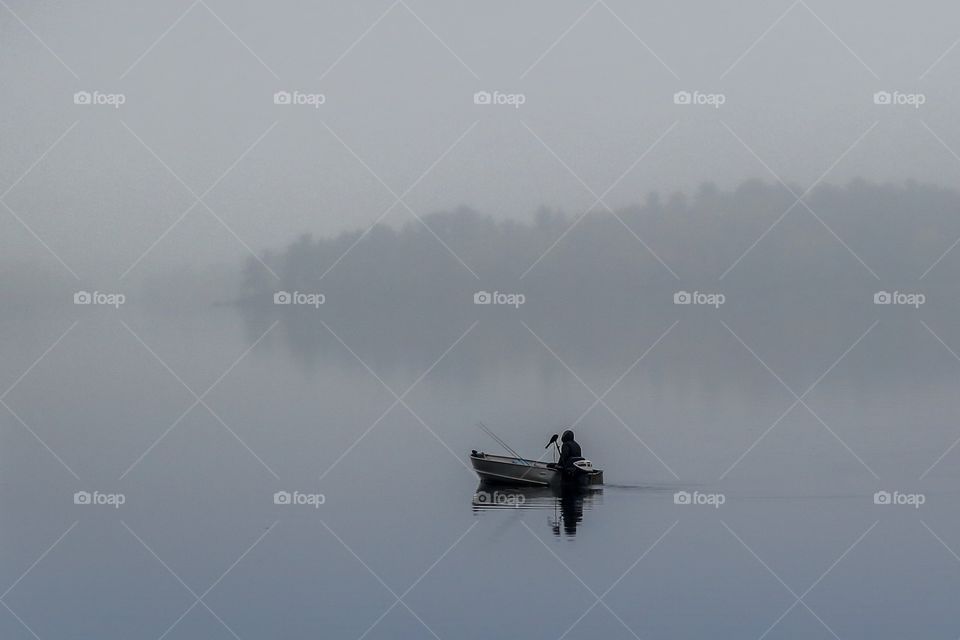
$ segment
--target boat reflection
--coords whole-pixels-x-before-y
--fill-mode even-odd
[[[514,509],[530,509],[553,510],[553,515],[548,520],[554,534],[572,536],[577,533],[577,528],[583,520],[585,509],[587,512],[602,501],[602,487],[583,488],[543,487],[515,487],[481,482],[472,498],[472,511],[476,513],[493,510]]]

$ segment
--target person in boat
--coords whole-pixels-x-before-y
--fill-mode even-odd
[[[558,467],[567,472],[573,471],[574,467],[573,463],[583,459],[580,445],[575,440],[573,430],[565,430],[561,437],[561,443],[560,456],[558,462]]]

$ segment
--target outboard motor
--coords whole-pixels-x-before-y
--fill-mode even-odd
[[[580,457],[572,460],[570,467],[563,469],[563,472],[566,478],[572,480],[578,479],[583,476],[591,474],[593,471],[593,467],[592,462],[584,458]]]
[[[591,461],[585,459],[581,459],[573,462],[573,466],[580,471],[584,473],[589,473],[593,471],[593,466]]]

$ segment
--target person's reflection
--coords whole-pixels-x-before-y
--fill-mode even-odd
[[[554,534],[559,536],[561,532],[561,522],[563,531],[567,536],[572,536],[576,535],[578,524],[583,520],[583,494],[575,491],[567,491],[562,493],[558,500],[560,508],[560,517],[556,519],[553,528]]]
[[[601,491],[596,488],[589,490],[578,489],[571,487],[511,487],[503,485],[489,484],[481,481],[472,497],[471,504],[474,513],[507,509],[533,509],[552,510],[553,514],[547,518],[550,527],[555,535],[575,536],[584,516],[584,507],[590,508],[595,498]]]

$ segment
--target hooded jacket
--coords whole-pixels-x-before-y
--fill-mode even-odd
[[[561,438],[562,443],[560,457],[558,461],[559,466],[566,468],[571,467],[574,461],[582,458],[582,453],[580,445],[574,439],[574,433],[570,430],[565,430]]]

